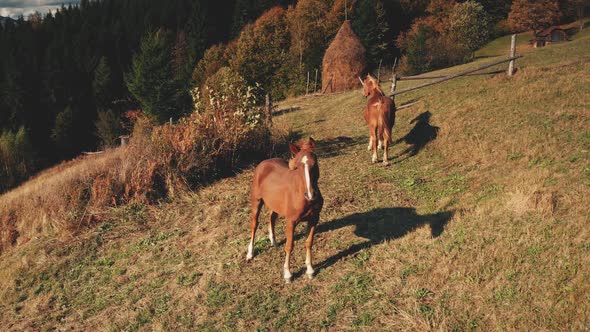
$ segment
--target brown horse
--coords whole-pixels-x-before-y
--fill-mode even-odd
[[[286,257],[284,265],[284,277],[287,283],[291,281],[290,265],[290,256],[293,249],[294,230],[299,221],[307,221],[306,257],[307,275],[311,280],[315,272],[312,266],[312,249],[314,233],[323,204],[323,198],[318,187],[319,169],[317,158],[314,152],[315,148],[315,141],[311,138],[306,142],[301,142],[295,145],[290,143],[289,146],[292,156],[288,163],[284,160],[277,158],[265,160],[258,165],[254,171],[251,193],[252,216],[251,221],[251,240],[248,247],[247,260],[252,260],[255,236],[260,212],[264,204],[271,211],[269,223],[269,238],[273,247],[275,243],[274,228],[278,216],[284,217],[286,221],[285,231],[286,235]]]
[[[384,150],[383,159],[383,164],[388,166],[388,149],[389,145],[392,141],[392,131],[395,121],[395,114],[396,110],[394,101],[385,95],[381,89],[377,80],[369,74],[364,81],[359,77],[363,87],[362,95],[369,98],[367,105],[364,110],[364,117],[369,127],[369,135],[370,139],[369,143],[368,150],[373,150],[372,161],[374,163],[378,161],[377,153],[377,149],[383,146]]]

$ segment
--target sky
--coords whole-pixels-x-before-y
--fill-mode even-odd
[[[61,7],[62,4],[68,5],[70,3],[79,3],[80,0],[6,0],[0,0],[0,16],[16,18],[21,15],[25,17],[37,11],[43,15],[50,11],[55,12],[56,9]]]

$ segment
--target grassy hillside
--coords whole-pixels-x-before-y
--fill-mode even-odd
[[[265,232],[268,213],[263,214],[253,262],[245,263],[249,223],[248,195],[252,169],[152,207],[137,203],[103,211],[99,224],[75,236],[37,236],[0,255],[0,322],[8,330],[90,329],[107,330],[441,330],[581,330],[590,325],[590,257],[590,75],[590,33],[589,29],[570,42],[527,52],[516,76],[469,76],[397,97],[397,105],[418,101],[417,105],[398,111],[390,168],[371,164],[366,127],[361,112],[365,100],[358,91],[323,97],[298,98],[281,103],[274,120],[277,127],[288,127],[299,137],[313,136],[319,143],[320,187],[326,200],[314,248],[317,276],[309,282],[304,275],[304,249],[302,236],[298,236],[292,260],[294,283],[285,285],[281,275],[284,256],[282,223],[277,223],[278,248],[271,248]],[[445,71],[454,71],[494,59],[491,57]],[[35,218],[30,227],[48,226]],[[401,88],[417,83],[402,82]]]

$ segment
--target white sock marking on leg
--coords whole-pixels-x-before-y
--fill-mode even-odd
[[[253,258],[253,245],[251,242],[248,247],[247,260],[249,260]]]

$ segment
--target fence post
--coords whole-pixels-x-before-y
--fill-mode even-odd
[[[272,107],[270,99],[270,96],[267,92],[265,99],[265,107],[267,114],[267,118],[270,126],[271,124],[272,126]]]
[[[382,58],[379,63],[377,78],[378,83],[380,80],[380,73],[382,62]]]
[[[513,58],[516,56],[516,34],[513,34],[511,40],[510,57]],[[510,61],[508,71],[508,76],[513,76],[515,71],[515,60],[511,60],[513,61]]]
[[[310,76],[309,71],[307,72],[307,76],[306,91],[306,96],[308,93],[309,88],[309,84]]]
[[[318,74],[318,70],[316,67],[315,72],[314,88],[314,91],[313,89],[314,95],[317,91],[317,82]]]
[[[396,88],[397,81],[396,68],[397,63],[398,59],[396,56],[393,67],[392,68],[392,78],[391,93],[395,93],[394,92]]]

